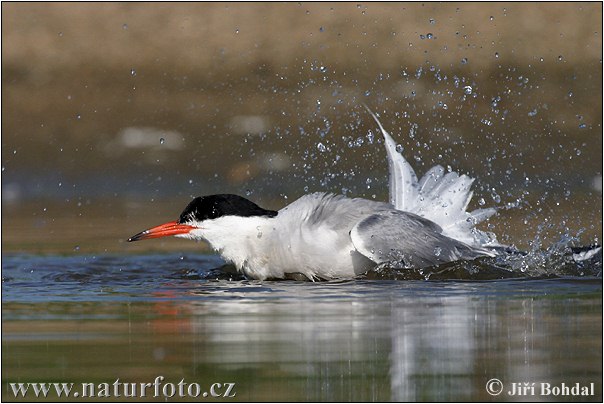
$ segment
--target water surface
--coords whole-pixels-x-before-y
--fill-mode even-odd
[[[311,401],[527,400],[505,394],[490,396],[484,387],[489,379],[499,378],[509,391],[512,382],[534,382],[595,384],[595,396],[581,399],[602,401],[602,280],[598,276],[520,277],[482,281],[467,279],[431,280],[396,280],[379,273],[355,280],[333,282],[253,281],[230,277],[214,269],[223,264],[217,256],[169,254],[121,256],[47,256],[12,254],[3,257],[2,311],[3,384],[16,381],[113,383],[117,378],[125,382],[152,382],[159,375],[176,384],[182,379],[206,387],[216,382],[235,382],[236,400]],[[527,399],[548,400],[569,400],[564,398],[532,396]],[[3,388],[3,399],[13,399],[8,388]]]

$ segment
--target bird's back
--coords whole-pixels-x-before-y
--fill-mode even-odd
[[[376,265],[386,262],[410,267],[423,267],[461,259],[471,259],[490,253],[478,247],[472,247],[444,235],[441,226],[414,213],[397,210],[390,204],[358,198],[350,199],[343,196],[324,193],[315,193],[304,196],[280,211],[277,216],[279,225],[275,234],[274,245],[281,251],[273,256],[280,257],[278,264],[288,272],[301,272],[311,279],[318,278],[325,279],[351,277],[362,274]]]
[[[324,279],[350,277],[366,272],[374,265],[369,259],[357,252],[350,238],[350,231],[360,220],[374,213],[393,209],[389,204],[357,198],[351,199],[343,196],[326,193],[313,193],[302,197],[279,211],[278,216],[275,246],[281,250],[278,254],[283,268],[291,272],[300,272],[312,278],[320,278]],[[295,263],[292,269],[288,263]]]

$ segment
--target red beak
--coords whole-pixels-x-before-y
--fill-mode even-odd
[[[128,239],[129,242],[148,239],[155,238],[170,236],[189,233],[192,230],[196,228],[185,224],[181,224],[176,221],[172,221],[149,229],[141,232],[135,235]]]

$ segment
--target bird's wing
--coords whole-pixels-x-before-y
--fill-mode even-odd
[[[379,127],[384,139],[387,152],[389,168],[389,196],[390,202],[396,209],[413,213],[426,218],[436,223],[442,227],[444,235],[475,247],[486,246],[500,246],[494,234],[476,229],[475,225],[496,213],[494,208],[477,209],[471,212],[466,211],[472,196],[471,186],[474,180],[466,175],[460,175],[453,171],[446,172],[442,166],[438,165],[429,170],[419,181],[412,167],[396,149],[396,145],[389,133],[385,130],[377,117],[369,108],[365,106]]]
[[[381,123],[373,112],[366,106],[365,107],[379,127],[384,138],[388,158],[389,172],[389,201],[397,210],[412,211],[413,207],[418,199],[418,188],[419,186],[417,176],[412,167],[396,149],[396,144],[390,135],[383,127]]]
[[[363,218],[371,214],[379,211],[392,209],[392,206],[383,202],[373,201],[360,198],[347,198],[341,195],[320,192],[305,195],[280,211],[279,214],[281,218],[287,217],[295,223],[302,223],[306,226],[316,227],[319,226],[324,226],[340,233],[347,234],[356,223]]]
[[[405,267],[419,268],[462,259],[471,259],[485,255],[494,255],[489,251],[479,248],[475,248],[441,234],[442,228],[435,223],[411,213],[394,210],[390,210],[369,215],[360,221],[352,228],[350,235],[353,245],[357,251],[378,264],[383,263],[392,263]]]

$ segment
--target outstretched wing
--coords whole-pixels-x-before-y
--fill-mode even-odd
[[[390,173],[389,184],[389,201],[397,210],[410,211],[418,197],[418,180],[415,172],[411,166],[396,149],[396,144],[392,138],[384,128],[374,113],[366,106],[365,107],[378,125],[385,141],[385,145],[388,157],[389,173]]]
[[[472,259],[486,255],[494,255],[490,251],[479,248],[474,248],[441,234],[442,229],[435,223],[411,213],[393,210],[376,213],[366,217],[355,225],[349,234],[356,250],[376,263],[394,263],[401,266],[418,268],[430,266],[462,259]]]
[[[445,173],[444,167],[438,165],[429,170],[419,181],[416,174],[411,166],[400,153],[396,151],[396,144],[388,132],[384,129],[376,115],[369,108],[365,106],[379,127],[384,138],[388,159],[390,177],[389,188],[390,203],[398,210],[414,213],[430,220],[441,226],[444,235],[472,246],[499,246],[494,234],[475,229],[475,225],[496,213],[494,208],[477,209],[471,212],[466,211],[472,196],[471,186],[474,180],[466,175],[460,175],[453,171]]]

